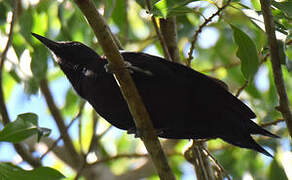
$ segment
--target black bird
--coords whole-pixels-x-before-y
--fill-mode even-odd
[[[192,69],[179,64],[170,62],[162,58],[139,52],[121,52],[138,90],[149,113],[154,127],[157,131],[157,135],[162,138],[183,139],[199,139],[220,138],[229,143],[239,147],[252,149],[271,157],[272,155],[255,142],[250,134],[259,134],[276,138],[277,136],[260,127],[250,119],[257,117],[252,110],[230,93],[226,89],[222,84],[207,76]],[[53,54],[56,61],[71,83],[76,92],[90,103],[99,115],[116,127],[121,129],[126,130],[130,133],[136,133],[135,125],[126,103],[114,78],[112,73],[108,72],[105,67],[108,63],[107,59],[98,55],[94,50],[79,42],[56,42],[36,34],[31,34],[44,44]]]

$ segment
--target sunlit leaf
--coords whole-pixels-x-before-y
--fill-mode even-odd
[[[279,179],[283,180],[287,179],[287,177],[283,169],[279,164],[276,159],[274,159],[271,164],[269,168],[269,180],[281,180]]]
[[[69,115],[72,114],[76,113],[79,108],[79,102],[80,98],[77,95],[72,88],[69,88],[66,95],[66,99],[65,104],[63,109],[64,113]]]
[[[34,47],[34,53],[33,51],[32,56],[31,65],[30,63],[31,70],[35,78],[40,79],[44,78],[46,74],[47,68],[47,58],[48,52],[47,48],[41,45],[39,45]]]
[[[280,63],[283,65],[286,65],[287,59],[286,52],[286,48],[284,42],[280,40],[276,41],[278,42],[279,52]]]
[[[271,4],[284,12],[289,16],[292,17],[292,10],[291,12],[292,6],[292,2],[291,0],[287,0],[282,2],[277,2],[273,0],[271,3],[273,3]]]
[[[15,33],[12,40],[12,45],[18,57],[19,58],[23,52],[27,47],[27,43],[26,45],[25,40],[23,36],[19,33]]]
[[[59,180],[65,177],[65,176],[56,170],[48,167],[41,167],[31,170],[24,170],[19,167],[14,165],[10,163],[0,163],[0,179],[7,180],[52,180]]]
[[[176,16],[194,12],[194,10],[193,9],[186,6],[189,3],[195,1],[193,0],[186,0],[182,1],[170,0],[163,0],[159,1],[155,4],[154,5],[152,10],[150,11],[155,15],[153,16],[161,17],[165,18],[169,16]]]
[[[259,0],[251,0],[251,2],[253,6],[254,9],[258,11],[262,10],[261,9],[260,2]]]
[[[20,32],[22,35],[26,40],[27,41],[31,43],[32,38],[31,37],[31,33],[33,25],[33,12],[32,8],[28,8],[27,10],[23,12],[19,20],[20,28]]]
[[[259,61],[257,51],[255,44],[251,38],[246,34],[235,26],[231,25],[233,32],[233,36],[234,40],[238,46],[237,53],[236,52],[237,57],[241,60],[241,70],[244,76],[247,80],[252,80],[254,76],[258,69],[259,65]]]
[[[17,143],[37,133],[37,120],[38,118],[36,114],[30,113],[26,113],[24,114],[18,115],[16,120],[12,122],[7,124],[0,132],[0,141],[5,141],[10,142]]]
[[[36,94],[38,91],[39,87],[39,83],[40,83],[38,79],[36,77],[33,77],[29,78],[30,79],[24,81],[24,92],[29,95],[34,94]]]
[[[116,3],[115,9],[113,11],[112,16],[111,16],[113,20],[118,26],[120,30],[120,32],[124,33],[126,31],[128,24],[126,23],[127,21],[127,5],[126,7],[127,1],[122,1],[118,3]]]

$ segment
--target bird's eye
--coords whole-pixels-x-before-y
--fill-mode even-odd
[[[82,72],[84,75],[90,77],[88,76],[92,77],[95,77],[97,74],[91,70],[88,69],[84,67],[82,70]]]
[[[87,70],[87,68],[83,67],[82,69],[82,73],[85,74],[86,74]]]
[[[80,67],[80,65],[76,64],[78,65],[74,65],[73,68],[74,70],[78,70]]]

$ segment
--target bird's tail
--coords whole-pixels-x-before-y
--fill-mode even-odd
[[[267,151],[254,141],[254,139],[248,134],[244,135],[246,136],[236,136],[238,137],[232,136],[227,136],[221,137],[223,140],[227,142],[236,146],[238,146],[242,148],[246,148],[254,150],[266,155],[273,158],[273,156]]]
[[[251,120],[249,120],[246,125],[247,129],[250,134],[259,134],[270,137],[275,138],[280,138],[280,137],[264,129],[255,123]]]

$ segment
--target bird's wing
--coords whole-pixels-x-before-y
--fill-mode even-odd
[[[172,82],[180,82],[177,84],[183,85],[187,85],[193,93],[200,93],[199,95],[195,95],[192,97],[199,98],[192,101],[203,102],[209,103],[210,108],[214,107],[219,104],[224,105],[223,107],[228,108],[239,114],[248,118],[255,118],[256,116],[252,110],[246,105],[226,90],[226,87],[220,83],[212,78],[196,71],[183,65],[175,63],[170,62],[162,58],[143,53],[127,52],[122,53],[125,60],[130,62],[132,65],[152,73],[152,76],[145,74],[137,72],[138,73],[132,77],[138,81],[144,79],[158,79],[162,81],[160,86],[163,86],[163,81]]]

